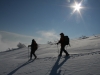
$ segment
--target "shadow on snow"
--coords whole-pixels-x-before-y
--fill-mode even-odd
[[[58,58],[53,67],[52,68],[52,69],[49,75],[61,75],[61,70],[59,70],[58,74],[57,71],[70,57],[65,57],[63,61],[59,64],[59,62],[61,58],[62,57],[58,57]],[[15,73],[21,68],[25,66],[34,61],[33,59],[32,61],[28,61],[23,64],[9,73],[6,75],[13,75]]]
[[[49,75],[61,75],[60,72],[61,74],[61,70],[59,70],[58,74],[57,71],[67,60],[71,57],[65,57],[65,58],[59,65],[60,58],[62,57],[58,57],[58,58],[51,71]]]
[[[6,75],[12,75],[21,68],[27,65],[35,60],[34,58],[33,60],[29,61],[26,62],[17,68],[12,71],[8,74]]]

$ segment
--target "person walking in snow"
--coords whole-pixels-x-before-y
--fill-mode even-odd
[[[30,58],[31,61],[32,57],[32,53],[34,56],[36,60],[37,57],[35,53],[36,49],[37,51],[38,46],[35,40],[33,38],[31,45],[28,45],[28,47],[31,47]]]
[[[57,46],[60,42],[61,43],[61,47],[59,56],[62,56],[62,52],[65,51],[63,52],[67,55],[65,56],[69,56],[68,52],[65,50],[65,46],[66,46],[65,42],[65,38],[64,33],[60,33],[60,37],[61,35],[59,42],[58,40]]]

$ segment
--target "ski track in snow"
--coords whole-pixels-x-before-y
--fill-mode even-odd
[[[96,51],[96,52],[85,53],[75,54],[71,54],[67,57],[66,55],[63,55],[59,58],[71,58],[69,59],[73,58],[71,59],[78,57],[89,55],[100,54],[100,51]],[[38,58],[36,60],[42,59],[46,60],[50,59],[54,60],[52,59],[57,59],[59,57],[57,56],[55,57],[50,57]]]

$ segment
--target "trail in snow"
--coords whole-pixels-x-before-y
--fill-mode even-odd
[[[56,45],[39,45],[39,49],[36,52],[36,54],[38,58],[35,61],[33,56],[33,60],[29,61],[28,60],[28,48],[26,48],[15,50],[10,51],[0,52],[0,75],[100,75],[100,43],[100,39],[96,37],[90,37],[86,39],[76,40],[71,41],[71,47],[67,47],[69,48],[67,50],[70,55],[70,57],[65,57],[65,56],[64,52],[62,57],[58,57],[58,50]],[[60,46],[57,47],[60,49]]]

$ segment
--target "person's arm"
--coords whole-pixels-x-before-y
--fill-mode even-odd
[[[28,47],[31,47],[31,45],[28,45]]]
[[[57,44],[57,46],[60,42],[61,44],[61,37]]]

